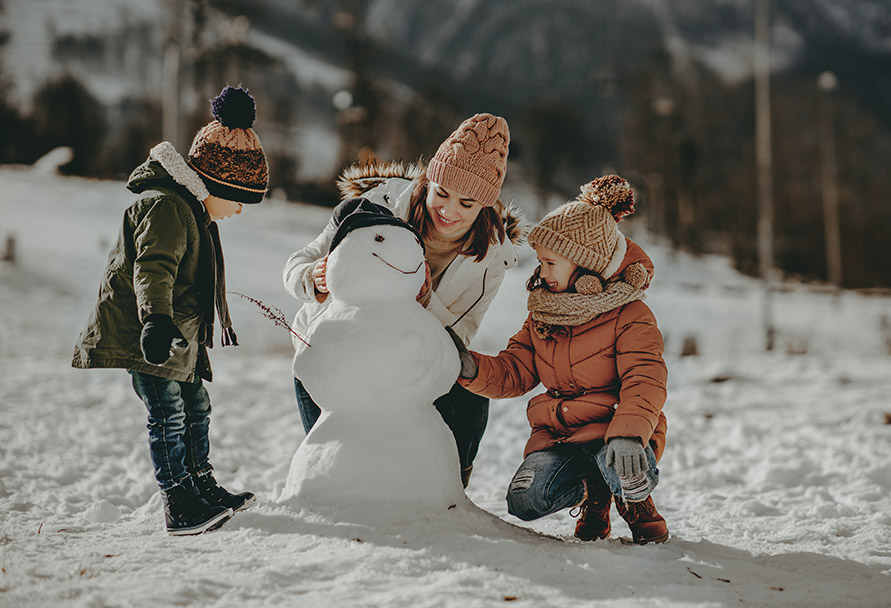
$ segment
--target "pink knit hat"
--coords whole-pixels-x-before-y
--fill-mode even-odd
[[[505,174],[510,136],[507,124],[504,118],[485,113],[481,113],[465,120],[440,146],[427,168],[427,176],[429,180],[473,199],[484,206],[493,206],[498,199]]]

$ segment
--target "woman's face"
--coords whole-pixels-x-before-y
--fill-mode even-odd
[[[540,277],[546,283],[549,291],[556,293],[565,292],[575,281],[578,275],[579,267],[568,259],[563,256],[535,243],[534,248],[541,266]]]
[[[477,218],[483,206],[472,198],[466,197],[451,189],[431,181],[428,185],[426,206],[436,232],[443,237],[454,237],[466,234],[470,229]]]

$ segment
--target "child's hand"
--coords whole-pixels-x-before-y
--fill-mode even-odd
[[[168,315],[152,314],[147,317],[140,336],[140,347],[144,357],[147,362],[157,365],[165,363],[170,357],[173,346],[184,347],[189,344]]]
[[[454,331],[451,327],[445,327],[445,329],[454,343],[458,351],[461,364],[461,370],[458,377],[471,380],[476,378],[478,374],[478,367],[476,363],[461,339]]]
[[[620,477],[633,477],[647,471],[649,467],[644,449],[639,440],[621,437],[617,437],[610,440],[607,445],[606,458],[606,465],[612,467]]]

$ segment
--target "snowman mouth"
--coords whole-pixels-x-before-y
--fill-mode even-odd
[[[421,261],[416,269],[412,271],[406,271],[399,268],[388,262],[383,258],[376,253],[372,252],[373,256],[379,259],[388,266],[396,270],[401,273],[406,275],[413,274],[419,271],[424,262]]]

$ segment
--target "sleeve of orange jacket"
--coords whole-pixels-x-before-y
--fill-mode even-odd
[[[643,302],[635,302],[625,306],[618,318],[616,330],[616,362],[621,385],[619,402],[614,416],[607,430],[605,440],[617,437],[638,438],[644,446],[650,439],[659,421],[662,408],[666,398],[667,369],[663,359],[663,340],[652,312]]]
[[[473,393],[495,399],[521,396],[540,384],[534,361],[534,351],[530,329],[530,321],[528,317],[521,330],[510,339],[505,349],[495,356],[490,356],[470,351],[479,369],[477,377],[473,380],[459,379],[460,384]]]

